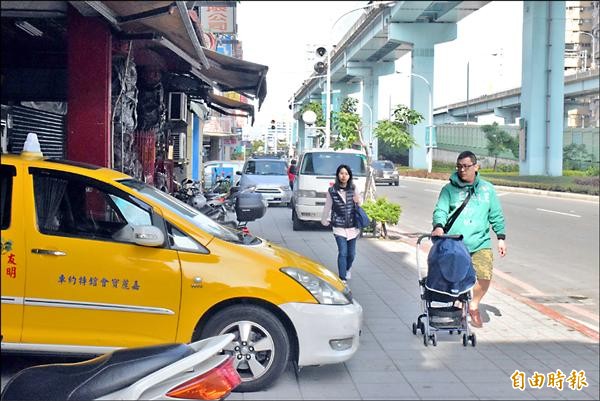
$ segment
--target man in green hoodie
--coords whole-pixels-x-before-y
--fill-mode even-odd
[[[445,234],[463,234],[463,241],[470,253],[477,276],[477,281],[473,289],[473,297],[469,307],[469,314],[471,318],[471,325],[475,327],[482,327],[481,317],[478,308],[479,304],[489,287],[492,276],[493,264],[493,257],[490,234],[490,224],[497,237],[498,241],[497,246],[499,254],[502,258],[506,254],[505,233],[505,223],[501,206],[493,185],[480,177],[478,172],[479,168],[475,154],[469,151],[464,151],[458,155],[456,167],[457,172],[451,175],[449,184],[445,185],[441,191],[433,213],[433,227],[432,236],[437,236]],[[443,229],[455,211],[461,207],[469,193],[469,201],[446,233]]]

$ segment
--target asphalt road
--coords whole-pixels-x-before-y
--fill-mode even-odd
[[[505,216],[508,252],[505,258],[496,257],[495,265],[496,271],[494,280],[521,295],[546,306],[598,332],[599,300],[599,206],[597,198],[595,202],[497,190],[499,195]],[[440,190],[446,182],[437,180],[418,180],[402,179],[398,187],[383,185],[377,185],[377,196],[387,196],[390,201],[400,203],[402,210],[399,225],[401,230],[408,232],[429,232],[431,228],[431,215]]]

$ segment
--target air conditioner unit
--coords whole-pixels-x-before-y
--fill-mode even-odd
[[[184,133],[177,133],[173,135],[173,161],[187,161],[187,155],[186,134]]]
[[[168,120],[174,122],[182,122],[187,124],[187,95],[182,92],[170,92],[168,98]]]

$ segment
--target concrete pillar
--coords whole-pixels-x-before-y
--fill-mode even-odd
[[[430,23],[392,23],[389,27],[389,35],[390,39],[413,43],[412,56],[412,73],[423,76],[428,82],[433,94],[434,90],[433,74],[434,70],[434,45],[440,43],[456,39],[456,23],[446,23],[442,24]],[[409,151],[409,165],[414,168],[426,169],[427,167],[425,139],[429,113],[429,89],[422,79],[413,76],[411,83],[411,108],[421,113],[425,118],[423,122],[413,127],[412,132],[417,145]]]
[[[367,100],[372,108],[373,114],[373,125],[372,130],[374,130],[377,125],[378,117],[380,114],[379,95],[379,77],[396,73],[395,72],[395,62],[384,62],[375,64],[373,68],[373,74],[369,85],[365,87],[365,93],[370,95],[368,100]],[[377,160],[379,157],[379,142],[375,135],[372,135],[372,156],[373,160]],[[384,110],[389,106],[386,104],[382,104],[381,106]],[[386,118],[387,118],[388,113],[386,113]],[[368,86],[370,86],[370,91],[368,87]]]
[[[109,27],[98,18],[88,18],[83,16],[70,5],[67,16],[68,66],[68,102],[67,125],[67,159],[94,164],[104,167],[112,168],[111,113],[111,101],[112,39]]]
[[[202,177],[201,171],[202,167],[202,133],[200,129],[200,119],[195,113],[191,113],[192,115],[192,155],[191,159],[192,163],[192,180],[200,180]]]
[[[514,124],[516,120],[516,118],[520,116],[520,112],[518,109],[512,108],[503,108],[498,107],[494,108],[494,115],[500,117],[504,119],[504,123],[505,125],[510,124]]]
[[[565,1],[524,1],[523,6],[522,86],[521,97],[521,116],[526,120],[526,149],[525,160],[520,160],[520,175],[539,175],[562,176],[562,164],[564,97]]]

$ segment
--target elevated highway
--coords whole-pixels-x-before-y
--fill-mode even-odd
[[[521,100],[521,87],[512,89],[472,99],[467,103],[466,101],[456,103],[434,109],[434,124],[438,125],[450,123],[467,121],[467,115],[470,121],[474,121],[476,116],[479,116],[492,113],[499,117],[505,118],[505,124],[514,123],[516,118],[520,116]],[[600,88],[599,69],[584,72],[566,76],[564,80],[564,93],[565,105],[578,101],[578,99],[592,95],[598,95]]]

